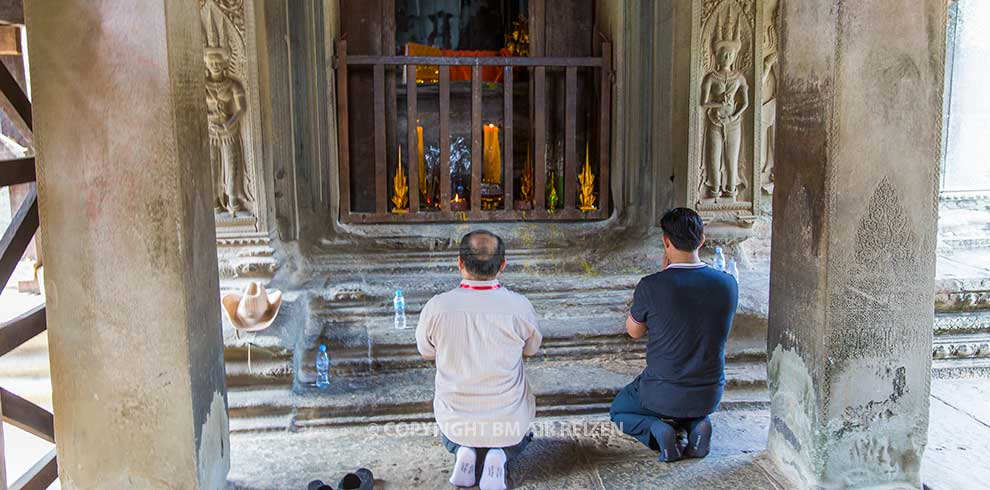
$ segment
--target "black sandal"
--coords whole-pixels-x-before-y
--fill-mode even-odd
[[[374,486],[374,478],[372,472],[368,469],[362,468],[353,473],[348,473],[341,479],[338,485],[338,490],[373,490]]]

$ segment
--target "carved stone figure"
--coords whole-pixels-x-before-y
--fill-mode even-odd
[[[245,87],[234,75],[235,71],[231,57],[243,52],[244,48],[237,20],[242,4],[221,0],[220,5],[213,0],[204,0],[201,7],[201,15],[207,45],[204,50],[204,60],[207,68],[206,87],[207,113],[211,162],[214,170],[215,208],[216,213],[226,212],[232,217],[243,211],[250,211],[253,203],[250,171],[245,157],[242,124],[247,107]]]
[[[739,174],[739,160],[742,138],[742,116],[749,106],[749,87],[744,74],[733,65],[741,48],[739,17],[734,19],[730,8],[724,23],[720,17],[713,34],[714,67],[703,79],[701,90],[701,105],[705,110],[705,143],[704,147],[705,187],[708,198],[723,198],[734,200],[743,181]]]
[[[760,160],[762,181],[762,189],[772,194],[773,184],[775,131],[776,115],[777,61],[777,29],[776,25],[778,10],[778,0],[768,0],[765,5],[764,64],[762,79],[762,131]]]
[[[245,169],[240,129],[240,120],[244,112],[245,102],[245,93],[242,85],[225,74],[228,64],[228,54],[221,48],[208,48],[204,56],[208,72],[206,85],[209,131],[210,155],[214,170],[216,195],[215,208],[218,213],[225,210],[233,216],[238,211],[245,210],[246,199],[245,186]]]

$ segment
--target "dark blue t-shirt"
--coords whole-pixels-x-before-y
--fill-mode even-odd
[[[643,278],[636,287],[631,312],[632,319],[648,327],[647,367],[639,378],[640,403],[644,408],[669,417],[703,417],[715,411],[720,401],[724,385],[724,352],[738,300],[738,286],[733,276],[706,266],[691,266],[677,264],[665,270]]]

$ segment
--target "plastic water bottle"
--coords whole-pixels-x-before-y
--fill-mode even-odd
[[[726,260],[723,251],[722,247],[716,247],[712,267],[719,271],[725,271]]]
[[[402,289],[396,290],[393,302],[394,308],[394,324],[396,329],[405,329],[407,326],[405,310],[405,301]]]
[[[320,344],[316,359],[316,369],[317,373],[316,384],[317,387],[323,389],[329,387],[329,373],[330,361],[326,345]]]
[[[739,279],[739,271],[735,260],[730,260],[726,272],[728,272],[738,283]]]

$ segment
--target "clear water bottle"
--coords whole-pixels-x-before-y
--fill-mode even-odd
[[[329,374],[330,360],[326,345],[320,344],[316,359],[316,372],[317,370],[316,386],[321,389],[329,387]]]
[[[396,329],[405,329],[407,326],[405,308],[405,300],[402,289],[396,290],[393,302],[394,308],[394,324]]]
[[[719,271],[725,271],[726,260],[723,251],[722,247],[716,247],[712,267]]]
[[[735,260],[729,260],[727,271],[736,281],[738,284],[739,276],[739,271]]]

